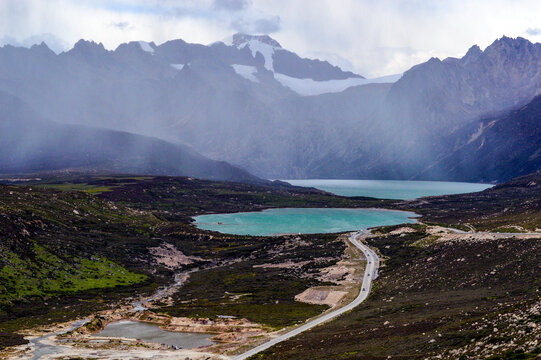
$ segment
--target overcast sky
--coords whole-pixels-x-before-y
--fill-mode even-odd
[[[541,42],[541,0],[107,0],[0,0],[0,43],[27,45],[44,40],[55,51],[68,50],[80,38],[102,42],[106,48],[113,49],[120,43],[135,40],[153,41],[159,44],[171,39],[181,38],[189,42],[207,44],[227,37],[236,32],[268,33],[286,48],[304,56],[321,58],[369,77],[399,73],[432,57],[462,56],[472,44],[477,44],[483,49],[502,35],[526,38],[533,42]]]

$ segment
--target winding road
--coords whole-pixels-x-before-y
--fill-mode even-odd
[[[362,235],[362,232],[357,232],[349,235],[349,241],[356,247],[363,252],[367,260],[361,290],[356,299],[347,305],[313,320],[303,325],[260,345],[242,354],[233,357],[232,360],[244,360],[277,344],[335,318],[351,310],[360,304],[367,298],[371,288],[372,280],[378,277],[379,258],[375,252],[360,242],[358,238]]]

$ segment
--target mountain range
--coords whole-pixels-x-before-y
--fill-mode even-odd
[[[502,37],[483,50],[473,45],[463,58],[431,59],[401,74],[371,80],[319,60],[303,58],[283,48],[277,41],[266,35],[235,34],[231,39],[206,46],[173,40],[160,45],[144,42],[121,43],[113,52],[96,43],[81,39],[71,50],[57,55],[43,43],[28,49],[9,46],[0,48],[0,90],[20,99],[41,117],[72,126],[97,127],[118,131],[158,138],[171,146],[187,145],[207,157],[232,163],[260,177],[271,178],[350,178],[425,179],[499,182],[540,167],[537,95],[541,94],[541,44],[534,44],[525,39]]]

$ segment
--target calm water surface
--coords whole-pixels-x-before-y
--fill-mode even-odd
[[[94,335],[100,337],[119,337],[135,339],[140,339],[146,341],[173,346],[177,346],[181,348],[193,348],[215,344],[208,339],[213,336],[208,334],[189,333],[185,333],[166,331],[161,329],[156,325],[133,321],[118,321],[107,325],[103,330]]]
[[[394,211],[377,209],[347,209],[325,208],[284,208],[265,210],[261,212],[253,212],[205,215],[194,217],[196,226],[202,229],[240,235],[256,235],[261,236],[281,234],[304,233],[331,233],[360,230],[375,226],[392,225],[404,223],[413,223],[417,215],[411,212]]]
[[[363,196],[386,199],[414,199],[426,196],[444,195],[475,192],[484,190],[493,186],[489,184],[454,182],[426,181],[377,180],[326,180],[309,179],[305,180],[283,180],[293,185],[307,187],[312,187],[339,195],[344,196]]]

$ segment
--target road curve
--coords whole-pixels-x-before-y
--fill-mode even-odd
[[[365,300],[368,296],[373,279],[377,278],[379,265],[379,258],[376,253],[358,240],[358,237],[363,233],[359,232],[354,232],[349,237],[349,241],[355,246],[363,252],[367,260],[361,290],[356,299],[347,305],[313,320],[303,325],[264,343],[242,354],[233,357],[232,360],[244,360],[277,344],[315,327],[323,323],[333,319],[353,309]]]

